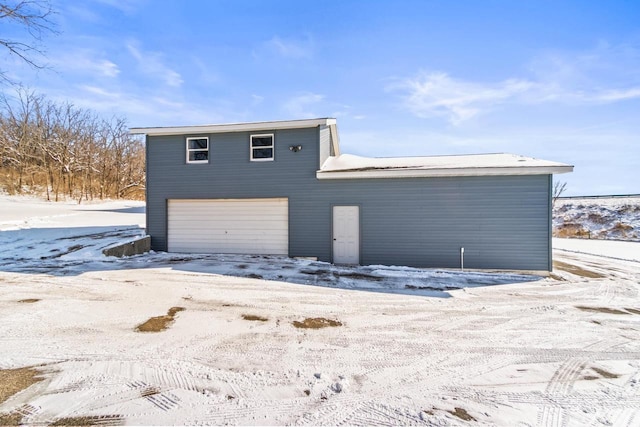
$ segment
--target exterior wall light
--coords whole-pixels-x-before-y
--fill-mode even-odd
[[[300,145],[295,146],[291,145],[293,146],[289,146],[289,149],[294,152],[297,152],[301,150],[302,148],[302,146]]]

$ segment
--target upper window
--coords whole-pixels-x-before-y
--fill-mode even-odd
[[[274,160],[274,134],[262,134],[260,135],[250,135],[250,155],[251,161],[270,161]]]
[[[186,139],[187,151],[187,163],[208,163],[209,155],[209,141],[208,137],[191,137]]]

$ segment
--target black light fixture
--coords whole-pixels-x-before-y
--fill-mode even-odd
[[[291,145],[293,146],[289,146],[289,149],[294,152],[299,152],[302,148],[302,146],[300,145],[295,146]]]

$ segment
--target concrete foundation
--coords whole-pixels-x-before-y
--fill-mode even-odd
[[[140,254],[150,251],[151,240],[150,236],[145,236],[134,240],[120,245],[107,248],[102,251],[105,256],[111,256],[120,257],[130,256]]]

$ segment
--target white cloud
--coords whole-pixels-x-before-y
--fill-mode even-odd
[[[67,90],[58,97],[62,100],[70,101],[77,106],[90,109],[103,114],[127,117],[130,125],[135,126],[189,125],[218,122],[222,121],[224,116],[219,112],[217,108],[206,105],[199,105],[191,101],[187,103],[177,100],[147,94],[142,92],[138,93],[113,89],[107,89],[92,85],[82,85],[77,87],[78,91],[71,92]]]
[[[94,11],[88,8],[81,4],[63,4],[65,15],[77,20],[78,19],[82,21],[94,23],[100,21],[100,15]]]
[[[135,42],[129,42],[126,46],[131,55],[138,61],[139,67],[143,72],[164,81],[168,85],[174,87],[180,87],[184,81],[179,73],[165,65],[162,59],[162,54],[157,52],[143,52],[137,47]]]
[[[503,104],[537,104],[554,102],[572,105],[587,105],[606,104],[640,98],[640,77],[635,70],[640,69],[640,50],[632,46],[612,46],[601,42],[594,49],[584,52],[546,52],[533,59],[528,67],[528,77],[512,78],[495,82],[483,82],[459,79],[441,71],[419,73],[415,76],[398,80],[387,87],[388,91],[401,93],[404,107],[419,117],[443,117],[453,124],[458,124]]]
[[[542,52],[536,56],[527,64],[527,68],[537,80],[556,83],[561,85],[575,88],[582,87],[596,87],[605,84],[619,86],[638,84],[638,75],[637,70],[640,65],[640,47],[629,44],[611,45],[601,40],[594,48],[583,51],[573,51],[551,50]]]
[[[106,6],[114,8],[126,14],[132,14],[136,12],[140,8],[144,2],[143,0],[128,0],[124,1],[120,0],[95,0],[97,4],[102,4]]]
[[[443,116],[453,123],[458,123],[476,115],[489,106],[502,102],[531,89],[534,84],[528,81],[512,79],[495,84],[484,84],[460,80],[452,78],[447,74],[442,72],[422,73],[413,78],[406,79],[388,88],[392,90],[399,90],[405,92],[405,106],[414,114],[419,117]]]
[[[62,71],[69,72],[76,74],[87,74],[89,77],[98,76],[113,78],[117,77],[120,72],[119,66],[113,62],[104,58],[100,58],[100,54],[89,49],[78,49],[73,51],[61,53],[52,57],[50,63],[54,69]]]
[[[640,98],[640,87],[631,88],[622,90],[606,90],[599,93],[595,93],[593,96],[593,100],[597,102],[613,102],[636,98]]]
[[[110,98],[117,97],[117,94],[113,92],[104,89],[96,86],[86,85],[81,85],[80,88],[81,89],[94,95],[96,95],[104,97],[108,97]]]
[[[215,70],[211,64],[204,61],[199,57],[194,56],[191,60],[192,62],[199,71],[198,81],[205,83],[208,85],[218,85],[221,81],[221,77],[219,73]]]
[[[308,118],[317,117],[319,116],[310,109],[314,106],[317,106],[325,97],[322,95],[308,92],[293,97],[287,100],[283,105],[283,109],[291,118]]]
[[[256,94],[252,94],[251,97],[251,104],[254,106],[260,105],[264,100],[264,97]]]
[[[63,13],[61,13],[62,19],[72,19],[92,23],[103,23],[108,19],[101,9],[105,7],[115,9],[126,15],[133,15],[142,7],[145,0],[94,0],[86,1],[80,2],[59,2],[58,6]]]
[[[278,36],[271,37],[271,39],[264,43],[264,47],[271,53],[275,53],[282,57],[296,59],[300,59],[311,58],[313,51],[313,43],[310,37],[304,40],[300,40],[284,39]]]
[[[117,65],[110,61],[106,60],[101,60],[103,61],[99,61],[97,69],[104,75],[110,77],[116,77],[120,72],[120,71]]]
[[[510,79],[495,83],[487,83],[468,81],[453,78],[443,72],[421,73],[414,77],[405,79],[389,86],[387,90],[403,92],[404,106],[415,115],[422,118],[433,117],[444,117],[453,124],[458,124],[488,110],[497,105],[510,103],[531,104],[550,102],[562,102],[570,104],[592,104],[611,103],[624,100],[640,98],[640,86],[617,89],[592,89],[588,90],[565,87],[555,82],[534,81],[525,79]]]

